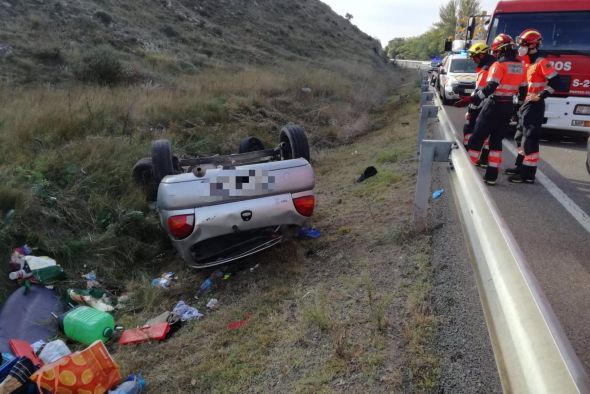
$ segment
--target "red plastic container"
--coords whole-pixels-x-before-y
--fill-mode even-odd
[[[27,341],[16,339],[9,339],[9,345],[11,349],[13,354],[20,357],[21,356],[29,358],[33,363],[34,365],[38,366],[42,366],[43,362],[35,355],[34,351],[31,346]]]
[[[118,342],[123,345],[128,344],[135,344],[145,342],[151,340],[164,340],[170,330],[170,323],[162,323],[151,326],[147,325],[139,328],[132,329],[128,329],[123,332]]]

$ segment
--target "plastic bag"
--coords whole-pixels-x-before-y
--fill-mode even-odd
[[[102,341],[96,341],[87,348],[81,351],[70,354],[53,363],[45,365],[31,376],[31,380],[36,383],[39,389],[43,388],[53,393],[65,393],[80,394],[87,393],[102,394],[122,380],[119,367],[111,357]]]
[[[71,350],[68,347],[63,341],[58,339],[50,342],[45,345],[39,354],[39,358],[46,364],[49,364],[59,360],[63,357],[71,354]]]

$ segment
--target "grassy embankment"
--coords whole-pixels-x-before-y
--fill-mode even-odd
[[[276,141],[279,127],[291,120],[304,125],[310,134],[317,177],[318,209],[312,223],[323,231],[321,240],[288,244],[250,259],[243,264],[261,264],[255,272],[241,271],[214,291],[222,306],[200,322],[188,324],[168,341],[112,350],[125,372],[141,371],[150,383],[150,392],[251,391],[380,391],[429,390],[435,388],[439,369],[431,345],[436,322],[429,310],[430,272],[429,236],[408,231],[415,166],[413,159],[416,103],[398,92],[389,78],[355,69],[335,71],[294,68],[285,73],[254,70],[231,73],[210,72],[170,87],[73,88],[68,90],[1,91],[0,125],[1,137],[0,239],[6,259],[12,246],[27,242],[59,260],[73,278],[93,268],[108,287],[133,291],[133,311],[117,315],[119,322],[128,326],[139,325],[182,299],[201,308],[206,300],[191,300],[201,275],[182,268],[182,264],[167,254],[158,254],[168,246],[139,190],[129,181],[130,166],[146,153],[152,138],[169,138],[180,153],[205,154],[234,152],[240,138],[254,134],[270,145]],[[179,271],[180,285],[166,294],[149,286],[149,278],[169,268]],[[225,323],[241,318],[246,311],[254,314],[246,328],[231,333]],[[353,182],[367,165],[376,164],[380,174],[360,185]],[[384,105],[382,99],[396,90],[398,94]],[[311,87],[311,94],[302,93],[301,87]]]

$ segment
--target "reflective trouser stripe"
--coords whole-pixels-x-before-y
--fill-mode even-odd
[[[497,168],[501,166],[500,165],[502,161],[501,154],[503,152],[496,150],[492,150],[489,152],[488,161],[488,166]]]
[[[480,152],[476,150],[470,149],[468,151],[470,159],[473,164],[477,164],[479,157]]]
[[[523,165],[532,166],[530,167],[535,167],[537,166],[539,161],[540,161],[540,156],[539,152],[536,152],[525,156],[523,161]]]
[[[472,133],[468,133],[464,135],[463,144],[466,145],[468,144],[469,140],[470,136],[471,138]]]
[[[483,149],[485,149],[489,150],[489,136],[484,142]]]

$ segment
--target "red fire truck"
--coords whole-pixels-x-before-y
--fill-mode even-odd
[[[492,39],[500,33],[506,33],[515,38],[526,28],[533,28],[542,32],[543,40],[541,51],[544,56],[553,62],[560,76],[560,86],[552,96],[546,99],[546,109],[545,116],[547,120],[543,127],[556,129],[590,133],[590,0],[499,0],[488,26],[487,44],[491,46]]]

